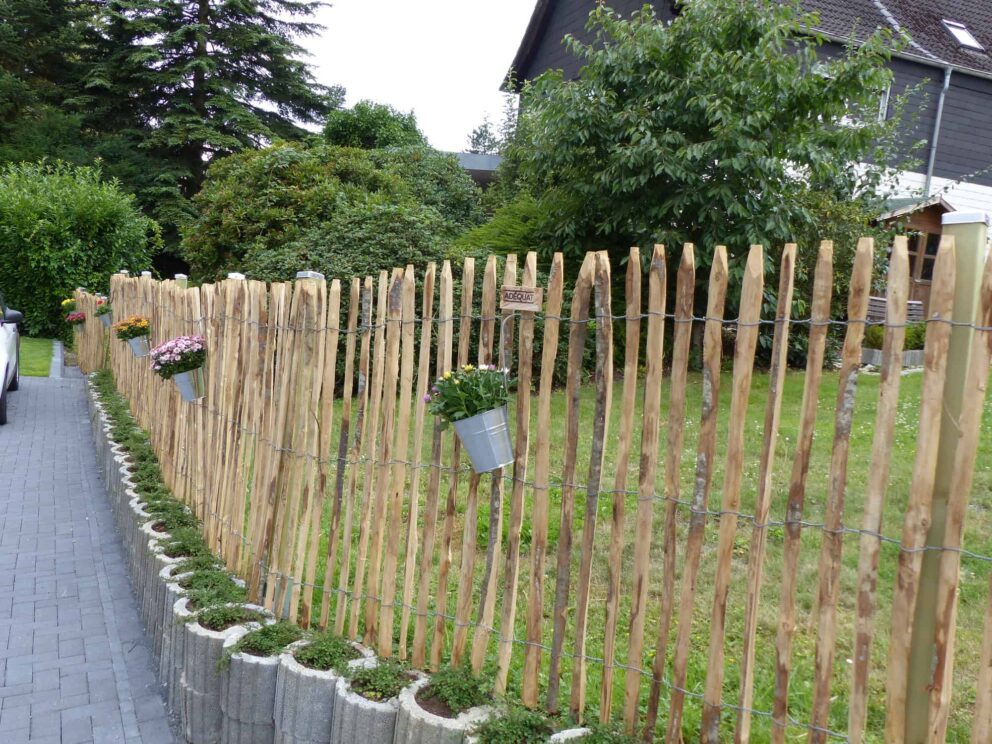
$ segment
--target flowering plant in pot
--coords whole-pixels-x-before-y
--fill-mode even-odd
[[[141,316],[130,316],[113,325],[113,329],[118,339],[127,341],[134,356],[143,357],[149,353],[149,346],[150,324],[149,319]]]
[[[75,311],[76,307],[76,302],[74,298],[67,298],[61,301],[61,308],[63,312],[68,313]]]
[[[85,313],[78,311],[74,311],[69,313],[66,317],[66,322],[71,325],[78,326],[84,323],[86,319]]]
[[[97,306],[94,314],[99,318],[105,327],[110,327],[112,316],[111,304],[103,297],[97,299]]]
[[[429,411],[447,423],[452,423],[471,460],[476,473],[489,472],[513,462],[513,452],[508,423],[507,406],[509,380],[507,370],[490,365],[473,366],[469,364],[455,370],[447,372],[435,381],[430,392],[425,397]]]
[[[173,379],[184,400],[191,401],[205,397],[205,384],[203,369],[206,359],[206,349],[202,336],[179,336],[157,346],[150,351],[151,359],[151,369],[163,379]]]

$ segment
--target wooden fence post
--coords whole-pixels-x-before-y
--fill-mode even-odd
[[[940,437],[930,515],[930,526],[926,541],[926,546],[943,546],[948,502],[959,438],[958,425],[965,398],[965,383],[973,346],[974,328],[957,325],[952,328],[940,426]],[[909,659],[906,699],[906,728],[908,744],[928,742],[928,722],[934,646],[935,611],[940,568],[941,550],[927,550],[923,557]],[[977,315],[979,291],[988,233],[988,215],[956,212],[943,216],[944,234],[954,238],[956,251],[956,272],[955,293],[952,316],[956,323],[973,323]]]

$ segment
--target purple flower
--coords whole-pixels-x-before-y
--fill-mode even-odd
[[[431,396],[430,394],[426,394],[423,396],[423,400],[426,404],[427,403],[431,401]]]

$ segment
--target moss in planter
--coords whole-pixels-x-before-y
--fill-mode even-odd
[[[359,669],[354,671],[350,679],[350,685],[351,689],[369,700],[383,702],[395,697],[412,681],[413,676],[404,664],[394,660],[381,661],[376,666]]]
[[[425,710],[443,717],[452,718],[466,710],[491,702],[490,690],[492,685],[490,680],[476,677],[468,666],[464,665],[442,667],[432,676],[430,682],[417,693],[417,701]]]
[[[329,632],[325,632],[314,636],[313,640],[294,652],[295,660],[306,667],[321,671],[327,671],[332,670],[339,673],[344,671],[348,662],[359,657],[358,651],[344,638]]]
[[[263,619],[263,615],[256,611],[240,606],[220,606],[206,609],[197,614],[194,618],[202,627],[212,631],[219,632],[239,624],[250,622],[258,622]]]
[[[477,736],[479,744],[534,744],[546,742],[554,731],[546,715],[520,707],[511,707],[501,716],[488,719],[475,728],[473,733]]]

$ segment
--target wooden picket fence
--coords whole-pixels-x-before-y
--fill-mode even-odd
[[[500,310],[500,287],[535,287],[538,277],[536,256],[463,262],[459,288],[448,261],[417,276],[411,266],[344,283],[311,278],[271,285],[237,278],[195,287],[115,274],[108,291],[115,319],[138,314],[151,318],[153,344],[183,334],[204,335],[208,351],[206,398],[191,405],[91,318],[76,338],[81,364],[88,373],[108,363],[139,424],[149,432],[169,487],[201,517],[208,542],[248,583],[251,596],[282,617],[363,640],[378,652],[430,670],[447,661],[494,669],[496,692],[581,719],[591,707],[602,721],[621,716],[628,730],[671,740],[783,740],[803,729],[813,743],[836,737],[862,741],[873,696],[884,695],[886,740],[902,741],[909,649],[929,518],[949,338],[954,279],[954,245],[945,238],[935,270],[932,293],[917,447],[899,552],[883,552],[882,519],[896,422],[908,281],[906,240],[895,240],[887,276],[889,310],[871,453],[849,451],[873,262],[873,241],[862,239],[854,258],[846,320],[830,320],[833,244],[820,245],[809,319],[791,319],[796,245],[782,251],[775,318],[762,320],[764,254],[753,246],[745,264],[738,319],[723,318],[729,278],[726,249],[716,249],[709,277],[702,356],[701,415],[687,409],[696,271],[693,246],[684,246],[674,282],[668,282],[664,247],[655,246],[644,274],[638,249],[630,251],[621,313],[610,305],[618,291],[606,253],[586,254],[565,307],[565,269],[561,254],[548,266],[541,313]],[[939,611],[931,712],[932,741],[943,741],[951,708],[956,612],[965,519],[977,454],[992,338],[992,261],[985,269],[979,320],[968,319],[974,339],[962,413],[945,551],[939,551]],[[455,365],[509,363],[516,381],[514,466],[482,476],[468,470],[457,439],[427,413],[423,399],[433,379]],[[822,513],[805,506],[827,338],[832,322],[844,336]],[[799,322],[808,330],[808,358],[790,477],[774,478],[789,333]],[[992,597],[976,687],[962,698],[973,712],[973,742],[992,741]],[[746,429],[760,324],[775,328],[762,431]],[[844,526],[847,470],[850,457],[871,460],[860,530]],[[840,598],[845,534],[860,543],[854,607]],[[764,581],[772,513],[781,513],[782,565],[779,586]],[[788,698],[799,664],[812,667],[809,711],[797,719]],[[735,329],[729,415],[719,415],[725,328]],[[774,658],[773,710],[754,709],[755,670]],[[820,535],[816,574],[800,573],[803,533]],[[815,646],[794,659],[796,625],[814,624]],[[742,632],[727,636],[728,605],[744,603]],[[762,628],[760,606],[772,594],[780,602],[774,626]],[[799,584],[818,581],[813,608],[796,607]],[[689,429],[696,448],[691,478],[683,477],[684,440]],[[831,706],[848,711],[846,736],[829,729]],[[753,513],[742,512],[742,483],[755,477]],[[880,564],[898,577],[891,594],[878,591]],[[623,374],[614,369],[614,329],[622,329]],[[568,363],[564,391],[553,391],[555,363]],[[724,460],[720,502],[711,493],[717,458]],[[595,345],[592,385],[584,384],[584,355]],[[96,296],[79,291],[78,308],[92,317]],[[891,630],[874,627],[883,594]],[[877,639],[887,639],[888,663],[870,650]],[[603,506],[610,506],[608,524],[596,525]],[[751,537],[737,544],[742,519]],[[535,360],[535,327],[544,335]]]

